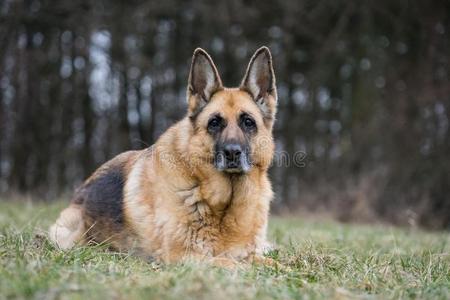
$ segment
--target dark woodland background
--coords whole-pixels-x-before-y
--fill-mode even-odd
[[[273,204],[274,212],[290,211],[311,212],[330,215],[343,220],[370,221],[380,220],[413,226],[420,225],[432,228],[450,228],[450,135],[449,128],[450,96],[450,1],[337,1],[333,0],[251,1],[242,0],[220,1],[134,1],[74,0],[46,1],[0,0],[0,192],[3,200],[12,195],[28,195],[35,199],[53,200],[69,192],[102,163],[122,151],[142,148],[153,143],[165,129],[183,116],[186,108],[185,93],[191,54],[196,47],[203,47],[212,55],[226,85],[233,86],[239,83],[251,55],[261,45],[269,46],[273,54],[279,94],[279,112],[275,132],[278,151],[306,152],[305,166],[274,166],[270,172],[277,195]]]

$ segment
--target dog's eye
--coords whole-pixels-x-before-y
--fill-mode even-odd
[[[245,116],[243,120],[243,123],[245,127],[250,128],[255,128],[256,126],[256,124],[254,120],[248,116]]]
[[[217,119],[212,119],[209,123],[209,127],[218,127],[220,125],[220,121]]]
[[[208,125],[208,130],[213,131],[215,131],[221,128],[223,124],[223,121],[221,117],[217,116],[209,120]]]

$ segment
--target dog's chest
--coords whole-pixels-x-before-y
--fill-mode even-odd
[[[185,225],[185,247],[188,252],[192,251],[198,253],[209,256],[216,256],[221,255],[238,259],[242,259],[246,257],[252,252],[254,252],[255,245],[255,234],[252,234],[252,228],[239,228],[238,220],[232,216],[227,215],[227,212],[215,212],[205,203],[200,201],[193,205],[189,220]]]

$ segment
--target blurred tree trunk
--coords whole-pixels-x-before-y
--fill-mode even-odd
[[[118,136],[119,152],[125,151],[131,149],[130,132],[130,126],[128,118],[129,108],[128,104],[129,102],[128,98],[129,84],[128,78],[126,72],[126,67],[124,67],[124,70],[120,71],[118,75],[120,82],[120,93],[118,109],[118,133],[117,131]]]
[[[145,144],[143,145],[148,145],[149,138],[149,134],[147,129],[146,126],[146,122],[148,125],[148,120],[143,119],[146,117],[146,116],[143,110],[142,110],[144,105],[143,102],[144,101],[143,96],[141,92],[142,78],[139,78],[136,82],[134,86],[134,88],[136,95],[136,107],[138,115],[137,132],[138,130],[139,139],[140,139],[139,143],[141,146],[143,142]]]
[[[39,130],[36,126],[34,117],[32,113],[35,108],[36,100],[34,95],[39,95],[38,91],[32,88],[36,87],[34,79],[38,75],[35,71],[36,66],[31,44],[32,38],[32,31],[29,24],[21,35],[25,38],[26,44],[24,49],[18,52],[18,59],[21,63],[14,79],[16,80],[15,85],[22,87],[18,90],[15,103],[14,112],[17,117],[13,135],[19,138],[14,139],[11,149],[12,161],[12,166],[10,175],[11,181],[11,185],[18,190],[28,190],[30,187],[28,178],[32,175],[31,171],[30,160],[33,153],[35,145],[33,145],[33,132],[29,129]]]
[[[157,93],[157,88],[156,84],[152,86],[152,87],[150,95],[150,110],[151,108],[150,115],[149,136],[149,144],[151,145],[155,142],[157,137],[156,134],[156,119],[158,107],[157,106],[157,101],[156,97]]]

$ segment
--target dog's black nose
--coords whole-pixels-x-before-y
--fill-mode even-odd
[[[231,141],[227,143],[223,143],[216,145],[215,155],[214,160],[214,164],[217,169],[229,173],[245,173],[249,171],[251,167],[251,164],[249,154],[249,150],[246,145],[237,142]]]
[[[242,146],[236,143],[232,143],[230,144],[226,144],[223,151],[226,159],[229,163],[234,163],[238,165],[240,162],[240,157],[242,153]]]

